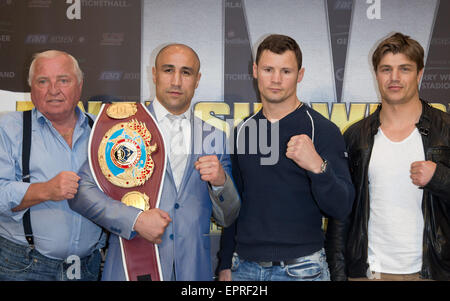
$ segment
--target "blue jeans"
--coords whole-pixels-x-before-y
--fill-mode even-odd
[[[233,281],[329,281],[330,277],[324,249],[322,249],[312,254],[302,257],[301,257],[298,263],[287,265],[281,264],[280,266],[264,267],[255,262],[243,260],[235,253],[233,257],[233,261],[231,269]]]
[[[68,280],[89,281],[98,281],[101,261],[101,256],[98,249],[89,256],[74,261],[72,257],[68,258],[68,263],[63,260],[52,259],[45,256],[28,246],[20,245],[10,241],[0,236],[0,281],[64,281]]]

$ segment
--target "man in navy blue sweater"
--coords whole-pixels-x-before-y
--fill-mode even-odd
[[[263,108],[259,112],[243,121],[234,131],[234,153],[232,157],[233,176],[242,199],[241,211],[238,219],[231,227],[224,229],[220,253],[219,280],[258,281],[287,280],[329,280],[329,273],[324,250],[324,234],[322,228],[322,216],[329,216],[340,219],[345,218],[351,211],[354,191],[349,172],[345,144],[339,129],[331,122],[301,102],[296,95],[297,85],[303,79],[302,56],[299,46],[292,38],[282,35],[270,35],[259,45],[253,69],[253,75],[257,80]],[[267,153],[267,145],[271,145],[272,153]]]

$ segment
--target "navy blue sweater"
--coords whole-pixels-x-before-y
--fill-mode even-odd
[[[219,269],[230,268],[233,250],[237,252],[241,258],[252,261],[277,261],[291,259],[311,254],[321,249],[324,242],[324,234],[321,227],[323,215],[341,219],[347,216],[351,210],[354,193],[349,171],[344,140],[337,126],[312,109],[304,105],[276,123],[271,125],[260,111],[249,120],[244,121],[235,132],[235,141],[238,141],[239,151],[237,151],[235,142],[235,152],[232,156],[233,177],[242,200],[239,218],[232,226],[224,230],[220,253],[221,261]],[[300,134],[306,134],[313,139],[316,150],[322,158],[328,160],[326,173],[316,174],[306,171],[286,156],[287,145],[291,137]],[[261,148],[257,146],[257,154],[249,145],[249,141],[259,144],[259,138],[267,135],[270,144],[275,137],[271,137],[272,126],[279,126],[279,156],[277,164],[261,165],[261,158],[270,156],[261,154]],[[262,123],[266,123],[268,127],[256,126],[257,135],[255,138],[255,126]],[[263,140],[262,145],[268,145]]]

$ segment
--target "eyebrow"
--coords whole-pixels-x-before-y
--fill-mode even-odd
[[[176,68],[176,66],[171,64],[165,64],[160,67],[162,68]],[[181,67],[182,70],[187,70],[191,72],[194,72],[194,68],[186,66]]]
[[[409,63],[405,64],[397,65],[400,67],[406,67],[404,66],[410,67],[414,67],[414,64],[407,64]],[[380,65],[379,68],[386,67],[393,67],[392,65],[384,64],[385,65]]]
[[[71,76],[68,74],[64,74],[60,75],[58,75],[56,76],[57,80],[59,78],[68,78]],[[36,79],[47,79],[50,77],[42,75],[40,76],[36,76]]]
[[[270,68],[274,69],[275,67],[271,65],[261,65],[261,68]],[[280,70],[292,70],[295,68],[291,67],[281,67]]]

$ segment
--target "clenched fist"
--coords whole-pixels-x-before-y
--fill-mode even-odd
[[[14,212],[18,212],[45,201],[60,201],[74,198],[74,197],[78,190],[78,182],[80,178],[75,172],[69,171],[62,171],[53,178],[46,182],[32,183],[27,190],[20,204],[11,210]]]
[[[48,193],[48,200],[57,201],[74,198],[75,194],[77,193],[78,187],[78,182],[81,178],[74,172],[68,171],[61,172],[53,178],[46,182],[47,191]]]
[[[323,160],[317,152],[311,139],[306,134],[302,134],[291,137],[287,145],[286,157],[293,160],[298,166],[304,169],[314,173],[320,173]]]
[[[166,228],[172,220],[167,212],[157,208],[155,208],[142,212],[138,217],[135,224],[134,229],[137,232],[145,239],[153,243],[158,244],[162,242],[162,237],[164,233]]]
[[[226,178],[225,172],[216,155],[211,155],[205,156],[199,158],[195,163],[195,169],[199,171],[202,181],[208,181],[211,185],[216,186],[222,186],[225,184]]]
[[[426,186],[433,176],[436,169],[436,163],[435,163],[431,161],[416,161],[411,164],[410,175],[411,180],[412,178],[412,183],[417,186],[422,187]]]

